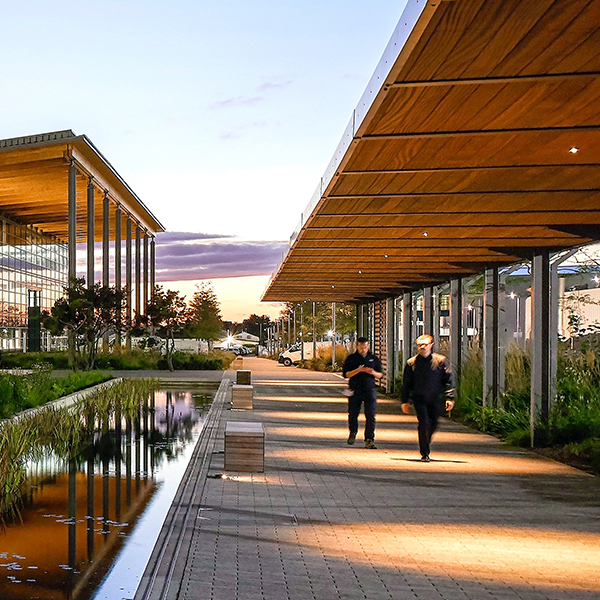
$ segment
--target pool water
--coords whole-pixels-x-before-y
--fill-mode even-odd
[[[0,599],[5,600],[104,600],[132,599],[170,505],[190,459],[218,384],[207,383],[185,389],[167,388],[155,392],[137,418],[113,423],[109,431],[95,434],[94,443],[81,455],[71,460],[52,455],[40,457],[26,465],[30,487],[18,520],[8,521],[0,533]]]

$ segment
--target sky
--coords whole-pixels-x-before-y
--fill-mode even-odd
[[[198,282],[211,280],[226,320],[240,321],[252,313],[278,315],[281,305],[260,302],[260,297],[323,173],[399,19],[406,1],[376,0],[237,1],[171,0],[167,3],[150,0],[85,0],[39,1],[3,2],[2,18],[3,40],[1,51],[0,139],[67,129],[88,136],[167,230],[157,236],[157,283],[191,297]]]

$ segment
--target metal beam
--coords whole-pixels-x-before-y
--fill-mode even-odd
[[[578,80],[584,78],[596,78],[600,76],[600,72],[592,71],[584,71],[586,72],[552,73],[528,76],[519,75],[510,77],[495,77],[454,79],[419,81],[410,81],[396,82],[384,85],[384,89],[421,88],[472,85],[504,84],[515,83],[530,83],[569,80]]]
[[[405,292],[402,297],[402,328],[403,332],[402,345],[402,359],[404,363],[411,357],[413,349],[413,341],[412,337],[413,325],[413,296],[412,292]]]
[[[546,423],[548,418],[550,387],[550,344],[549,339],[551,322],[550,317],[550,274],[549,255],[548,251],[543,251],[534,255],[532,263],[532,320],[531,343],[531,391],[530,424],[531,446],[535,445],[535,427],[538,422]]]
[[[483,406],[495,406],[499,392],[499,272],[497,268],[485,269],[484,275],[483,338]]]
[[[103,229],[102,252],[102,282],[103,286],[109,286],[109,275],[110,237],[110,203],[108,194],[105,190],[103,200],[103,214],[102,221]]]
[[[87,228],[86,232],[87,238],[87,251],[86,255],[87,275],[87,286],[92,287],[95,282],[95,258],[94,254],[95,234],[94,225],[95,227],[95,188],[91,176],[88,181],[87,192]]]
[[[423,313],[424,333],[428,334],[433,336],[434,326],[434,317],[433,294],[433,286],[428,286],[423,288]]]
[[[68,173],[68,270],[69,286],[76,277],[76,270],[77,220],[76,202],[77,188],[77,172],[75,168],[74,161],[71,161]]]
[[[452,280],[450,286],[450,356],[457,386],[459,388],[462,371],[463,351],[463,281],[460,277]]]

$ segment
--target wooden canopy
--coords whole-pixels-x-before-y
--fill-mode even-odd
[[[352,301],[389,296],[481,272],[486,268],[517,263],[540,249],[557,250],[579,246],[600,239],[600,0],[451,0],[435,1],[411,0],[359,105],[319,189],[292,238],[289,251],[274,274],[264,296],[264,301]]]
[[[94,236],[96,241],[102,241],[102,199],[106,192],[113,207],[121,206],[123,218],[130,216],[146,230],[152,234],[165,229],[85,135],[76,136],[71,130],[0,140],[0,213],[24,225],[31,225],[46,234],[54,236],[66,244],[68,239],[68,172],[72,161],[77,169],[77,242],[86,242],[87,188],[91,177],[96,193],[94,216]],[[115,229],[115,211],[111,209],[110,218],[111,240]]]

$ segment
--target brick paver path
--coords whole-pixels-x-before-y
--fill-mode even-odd
[[[209,476],[195,500],[197,509],[190,527],[188,550],[179,558],[181,576],[172,580],[168,597],[183,600],[330,600],[345,599],[442,600],[600,599],[600,482],[597,478],[523,450],[510,448],[493,438],[445,420],[432,445],[432,463],[419,463],[415,417],[401,414],[397,402],[380,401],[376,435],[377,451],[362,448],[362,430],[355,446],[347,446],[346,398],[342,394],[345,382],[337,376],[283,367],[266,360],[245,358],[243,369],[251,369],[256,399],[252,411],[222,411],[220,429],[227,420],[262,421],[266,430],[266,466],[264,474],[228,473],[227,479],[209,477],[223,472],[223,436],[218,434],[209,467]]]

